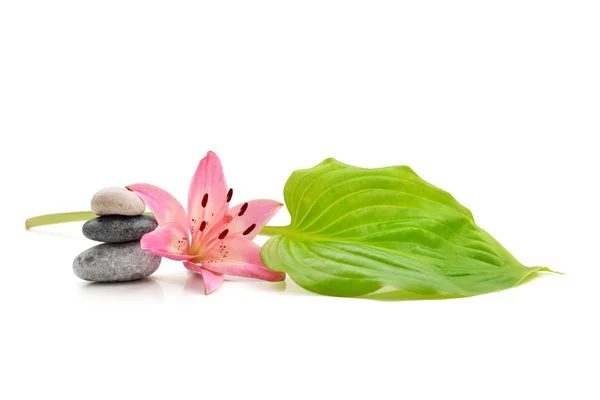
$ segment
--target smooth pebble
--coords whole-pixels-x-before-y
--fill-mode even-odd
[[[83,252],[75,258],[73,265],[73,271],[80,278],[84,280],[96,282],[114,282],[135,280],[144,278],[152,274],[157,270],[161,262],[161,257],[152,254],[141,249],[139,241],[121,243],[106,243],[95,246]]]
[[[150,215],[128,216],[112,215],[108,215],[95,218],[86,222],[82,227],[82,231],[85,237],[92,240],[110,243],[115,243],[139,240],[145,234],[155,230],[158,226],[156,219]]]
[[[134,216],[143,214],[145,210],[145,204],[137,194],[122,187],[110,187],[99,190],[93,197],[91,201],[91,208],[93,213],[99,216],[108,215],[117,215]]]

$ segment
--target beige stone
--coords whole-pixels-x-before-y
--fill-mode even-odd
[[[100,216],[105,215],[115,215],[134,216],[142,214],[145,210],[145,204],[137,194],[122,187],[110,187],[99,190],[93,197],[91,201],[91,209],[93,213]]]

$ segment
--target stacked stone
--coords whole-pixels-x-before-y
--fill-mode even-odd
[[[73,269],[76,275],[82,279],[95,282],[114,282],[135,280],[144,278],[157,271],[162,258],[142,250],[140,246],[140,240],[143,235],[156,229],[158,225],[153,216],[143,214],[145,210],[145,204],[138,195],[124,188],[112,187],[100,190],[93,197],[91,203],[92,212],[99,216],[83,224],[83,235],[89,239],[104,243],[93,247],[83,252],[74,260]]]

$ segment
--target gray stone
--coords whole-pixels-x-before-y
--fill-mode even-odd
[[[162,258],[147,252],[141,249],[139,241],[121,243],[106,243],[95,246],[79,254],[74,261],[73,266],[74,273],[80,278],[88,281],[99,282],[107,282],[130,281],[144,278],[155,272],[158,268]]]
[[[91,209],[93,213],[100,216],[105,215],[117,215],[134,216],[143,214],[145,210],[145,204],[137,194],[122,187],[110,187],[99,190],[93,197],[91,201]]]
[[[92,240],[110,243],[115,243],[139,240],[143,235],[156,229],[158,224],[154,217],[150,215],[128,216],[112,215],[108,215],[95,218],[86,222],[82,227],[82,231],[85,237]]]

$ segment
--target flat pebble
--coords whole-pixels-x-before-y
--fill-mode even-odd
[[[145,234],[155,230],[158,226],[156,219],[150,215],[128,216],[112,215],[108,215],[95,218],[86,222],[82,227],[82,231],[85,237],[92,240],[110,243],[115,243],[139,240]]]
[[[73,265],[74,273],[80,278],[84,280],[96,282],[114,282],[135,280],[144,278],[155,272],[158,268],[161,262],[161,257],[152,254],[141,249],[139,241],[121,243],[106,243],[95,246],[83,252],[75,258]]]
[[[122,187],[110,187],[99,190],[93,197],[91,201],[91,208],[93,213],[100,216],[105,215],[117,215],[134,216],[143,214],[145,210],[145,204],[137,194]]]

